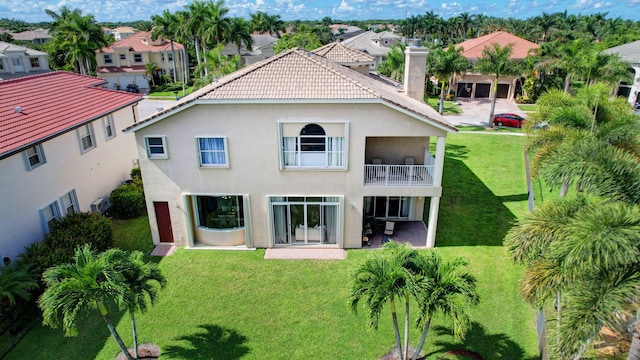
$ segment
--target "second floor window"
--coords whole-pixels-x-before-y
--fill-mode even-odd
[[[40,66],[40,60],[38,58],[34,57],[33,57],[31,58],[30,59],[30,64],[32,68],[39,68]]]
[[[302,129],[297,137],[283,137],[283,158],[285,167],[304,167],[327,168],[345,168],[345,136],[327,136],[323,127],[317,124],[307,124]]]
[[[142,55],[140,54],[134,54],[134,62],[139,63],[143,62],[142,61]]]
[[[110,54],[104,54],[104,63],[107,64],[112,64],[113,62],[112,58]]]
[[[93,128],[91,124],[88,124],[83,126],[78,129],[78,133],[80,140],[82,151],[83,153],[95,148],[95,141],[93,132]]]
[[[113,115],[110,114],[103,118],[103,122],[105,134],[106,139],[109,140],[115,137],[116,135],[114,123]]]
[[[196,138],[197,142],[199,157],[199,162],[201,167],[228,167],[228,160],[226,138],[222,137],[203,137],[201,138]]]
[[[168,61],[173,61],[173,55],[172,53],[168,53],[167,56]]]
[[[166,138],[163,136],[149,136],[145,138],[145,144],[147,152],[149,158],[164,159],[168,158],[166,143]]]
[[[27,159],[29,170],[31,170],[39,166],[44,164],[46,161],[44,155],[43,149],[41,144],[29,148],[25,150],[25,155]]]

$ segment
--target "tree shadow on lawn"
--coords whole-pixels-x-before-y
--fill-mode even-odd
[[[452,350],[457,350],[461,349],[474,351],[482,356],[485,360],[512,360],[516,359],[523,360],[537,360],[538,356],[531,356],[527,357],[524,350],[515,342],[506,335],[501,333],[495,334],[488,334],[480,323],[473,322],[462,343],[454,342],[452,336],[452,329],[444,326],[437,326],[433,328],[434,334],[440,338],[448,338],[453,341],[436,341],[434,345],[440,348],[427,353],[426,358],[431,358],[438,359],[445,353]]]
[[[162,348],[161,356],[177,359],[223,359],[227,360],[240,359],[249,352],[249,348],[243,344],[247,341],[247,337],[239,333],[235,330],[215,325],[198,325],[199,330],[197,330],[192,334],[179,337],[175,339],[181,345],[169,345]]]
[[[467,157],[468,149],[464,146],[448,144],[447,146],[443,174],[443,192],[440,205],[436,243],[438,247],[449,246],[474,246],[478,245],[493,246],[502,246],[503,239],[517,217],[503,203],[508,202],[527,200],[527,194],[516,194],[504,196],[496,196],[469,168],[462,160]],[[424,214],[428,218],[428,211]]]

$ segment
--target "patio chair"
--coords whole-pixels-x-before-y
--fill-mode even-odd
[[[395,222],[390,221],[386,221],[384,233],[384,235],[391,236],[392,236],[394,232]]]

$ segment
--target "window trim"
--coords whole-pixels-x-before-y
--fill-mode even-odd
[[[348,171],[349,147],[349,121],[317,121],[309,120],[307,121],[279,121],[277,129],[279,148],[279,152],[280,170],[289,171],[316,171],[320,170],[325,171]],[[284,131],[283,126],[288,124],[298,124],[302,125],[302,130],[306,125],[315,124],[323,128],[324,126],[334,124],[340,124],[344,126],[344,135],[338,138],[342,138],[342,165],[335,166],[331,165],[316,166],[290,165],[286,165],[285,146],[285,138],[290,138],[284,136]],[[300,139],[307,136],[299,134],[295,136],[296,141],[295,146],[296,157],[302,152],[300,147],[301,143]],[[330,136],[325,134],[325,155],[327,158],[332,151],[327,148],[329,139],[337,137]],[[315,135],[310,137],[319,137]]]
[[[61,214],[58,202],[57,200],[49,204],[39,210],[41,221],[43,228],[44,234],[48,234],[50,231],[49,226],[49,222],[55,219],[57,220],[61,218]],[[52,217],[48,218],[45,217],[45,211],[48,207],[52,213]]]
[[[72,189],[72,190],[62,195],[59,199],[59,203],[61,208],[60,213],[66,216],[67,215],[80,212],[80,210],[75,189]],[[67,205],[66,207],[65,201],[65,197],[68,195],[71,202],[68,207]],[[70,207],[73,209],[70,211],[66,210]]]
[[[144,137],[145,144],[145,148],[147,153],[147,157],[150,159],[168,159],[168,151],[166,137],[165,135],[148,135]],[[152,138],[158,138],[162,140],[162,145],[163,153],[161,154],[152,154],[151,151],[151,146],[148,140]],[[152,145],[155,147],[159,147],[161,145]]]
[[[198,155],[198,164],[200,168],[229,168],[230,166],[229,156],[228,149],[228,141],[226,136],[196,136],[195,138],[197,157]],[[222,139],[224,148],[225,164],[203,164],[201,155],[202,151],[200,148],[200,139]]]
[[[105,135],[105,138],[107,141],[112,139],[116,137],[116,133],[117,133],[115,126],[113,114],[109,114],[102,119],[103,123],[103,127]],[[108,132],[109,127],[111,130],[111,135],[110,137]]]
[[[112,54],[104,54],[103,57],[104,63],[107,64],[113,64],[113,59],[111,55]]]
[[[46,163],[46,159],[42,145],[43,144],[37,144],[24,150],[24,154],[27,167],[28,171],[34,170],[34,169],[43,165]],[[38,163],[32,165],[30,159],[32,155],[37,155],[39,159]],[[27,151],[31,149],[35,149],[36,154],[30,155],[29,155]]]
[[[97,147],[96,146],[95,135],[92,123],[88,123],[76,129],[78,130],[77,131],[81,152],[83,154]],[[87,147],[85,147],[83,143],[83,139],[87,137],[89,137],[91,141],[91,146]],[[87,130],[87,134],[83,135],[81,131],[83,129],[86,128]]]

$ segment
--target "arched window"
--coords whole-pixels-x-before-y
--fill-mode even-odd
[[[301,130],[300,135],[300,150],[303,152],[324,152],[326,148],[326,134],[324,130],[320,125],[314,124],[308,124]]]
[[[282,138],[282,151],[284,166],[289,168],[298,167],[333,168],[341,168],[345,166],[346,149],[345,148],[345,136],[334,136],[343,134],[336,133],[335,125],[329,129],[329,136],[322,126],[314,123],[310,123],[303,126],[297,136],[286,136]]]

